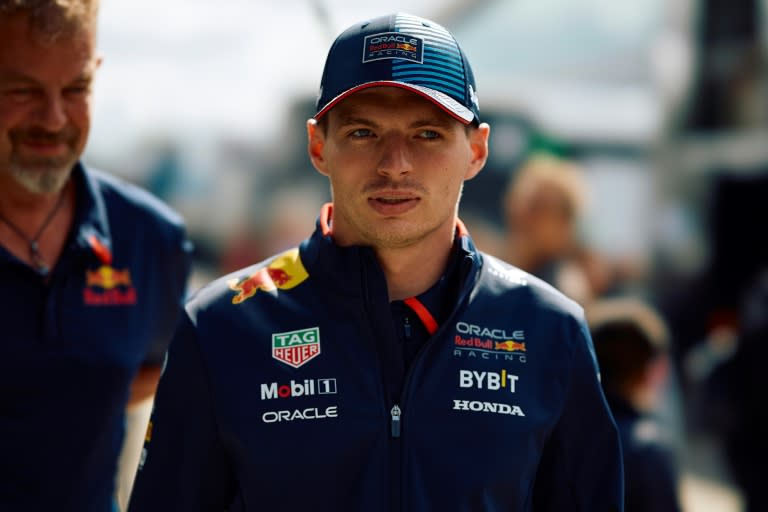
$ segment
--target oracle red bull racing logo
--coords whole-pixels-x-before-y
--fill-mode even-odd
[[[319,355],[321,350],[319,330],[318,326],[306,329],[272,334],[272,354],[273,358],[295,368],[298,368],[307,362]]]
[[[85,278],[86,284],[83,293],[84,304],[97,306],[108,305],[131,305],[135,304],[137,300],[136,291],[132,284],[130,272],[128,269],[116,269],[109,265],[103,265],[95,270],[86,270]]]
[[[362,63],[384,59],[403,59],[419,63],[423,63],[424,51],[424,40],[416,36],[403,34],[398,32],[386,32],[365,36]]]
[[[227,282],[230,289],[236,292],[232,299],[232,304],[239,304],[253,296],[260,290],[265,292],[274,293],[279,289],[284,290],[292,289],[308,278],[308,274],[301,261],[298,249],[294,248],[278,256],[265,268],[261,268],[250,276],[232,279]]]
[[[464,322],[456,322],[456,333],[454,340],[454,356],[471,358],[512,360],[525,363],[527,353],[524,330],[516,330],[508,331],[504,329],[490,328]]]

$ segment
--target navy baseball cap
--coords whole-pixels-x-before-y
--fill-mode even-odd
[[[474,77],[467,58],[452,35],[444,28],[435,22],[405,13],[396,13],[353,25],[338,36],[329,50],[322,77],[315,119],[319,119],[339,102],[353,93],[369,87],[386,86],[400,87],[414,92],[431,101],[464,124],[479,123],[479,108]]]

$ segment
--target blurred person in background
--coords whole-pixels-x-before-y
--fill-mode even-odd
[[[768,358],[768,271],[763,271],[746,295],[746,299],[739,318],[740,327],[733,356],[718,369],[715,381],[722,386],[727,403],[722,411],[724,418],[718,421],[723,438],[724,449],[735,482],[743,491],[746,502],[746,512],[768,511],[768,490],[764,483],[765,463],[768,458],[768,409],[765,404],[765,397],[762,393],[762,375],[765,371],[765,362]]]
[[[145,191],[86,167],[79,161],[89,134],[93,80],[100,61],[95,52],[98,0],[0,0],[0,281],[3,290],[0,305],[0,438],[4,442],[0,465],[0,511],[116,511],[115,480],[127,406],[153,395],[166,348],[180,313],[190,262],[190,250],[181,218]]]
[[[473,75],[463,52],[447,30],[431,21],[400,12],[353,25],[336,39],[327,57],[315,116],[307,122],[309,156],[316,169],[330,181],[333,202],[323,207],[314,232],[297,247],[212,282],[192,299],[171,345],[130,506],[133,511],[279,510],[284,511],[411,510],[620,511],[623,503],[619,437],[601,390],[588,330],[580,307],[541,281],[477,249],[457,213],[463,183],[477,175],[487,162],[490,127],[481,121]]]
[[[668,354],[668,336],[666,327],[659,314],[646,304],[634,299],[600,299],[587,307],[587,316],[601,373],[601,382],[621,435],[625,478],[625,512],[680,512],[678,492],[678,475],[671,436],[655,417],[663,391],[667,385],[670,366]]]
[[[583,171],[574,163],[552,155],[542,153],[531,156],[511,178],[503,200],[503,210],[506,229],[504,258],[514,265],[533,274],[554,286],[571,298],[583,304],[594,298],[607,288],[607,269],[597,256],[579,245],[577,237],[578,221],[586,206],[587,192]]]

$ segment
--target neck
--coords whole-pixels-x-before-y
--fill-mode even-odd
[[[429,289],[440,277],[443,273],[449,260],[452,242],[451,238],[439,247],[433,247],[428,250],[418,246],[394,249],[376,249],[377,258],[384,272],[388,288],[390,300],[400,300],[418,295]]]
[[[75,188],[69,179],[60,192],[52,194],[39,194],[19,193],[9,188],[0,188],[0,245],[23,262],[31,266],[43,275],[47,275],[57,262],[63,248],[74,218]]]
[[[40,194],[32,192],[22,186],[6,173],[0,175],[0,215],[18,227],[30,236],[44,220],[59,200],[62,194],[67,194],[69,186],[69,179],[60,191],[47,194]]]

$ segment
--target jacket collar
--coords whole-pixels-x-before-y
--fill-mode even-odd
[[[372,248],[364,246],[338,246],[333,239],[331,218],[333,205],[329,202],[322,207],[314,233],[300,245],[301,258],[311,277],[327,282],[328,286],[340,293],[358,295],[362,289],[382,289],[386,292],[385,278]],[[457,219],[456,240],[461,266],[459,271],[462,289],[469,280],[474,282],[480,267],[481,257],[473,242],[469,233],[463,222]]]
[[[89,251],[104,265],[110,265],[112,261],[112,240],[108,216],[104,197],[99,183],[91,172],[87,170],[82,163],[78,163],[73,170],[72,175],[76,185],[77,206],[73,230],[73,241],[76,247]]]

